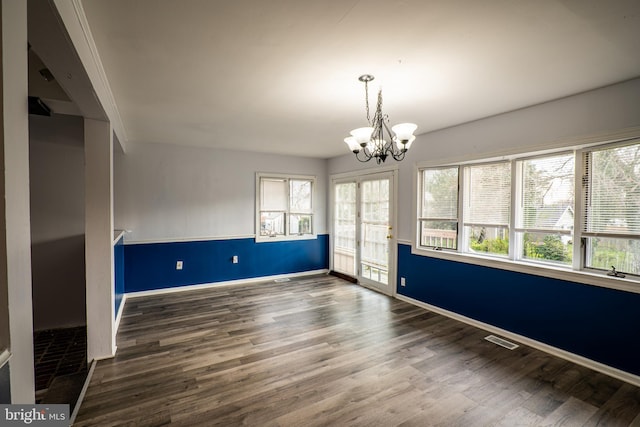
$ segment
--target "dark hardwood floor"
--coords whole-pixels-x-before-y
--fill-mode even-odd
[[[117,425],[148,426],[169,424],[182,426],[235,425],[278,426],[399,426],[597,426],[640,426],[640,389],[631,385],[525,346],[511,351],[484,340],[487,332],[329,276],[314,276],[283,283],[268,283],[192,291],[128,299],[120,327],[117,356],[97,365],[75,425]]]

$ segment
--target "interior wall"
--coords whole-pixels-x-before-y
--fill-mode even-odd
[[[411,241],[413,215],[412,210],[414,194],[413,169],[416,162],[429,161],[435,164],[453,161],[480,159],[493,156],[531,151],[552,146],[560,147],[572,144],[581,137],[611,132],[640,125],[640,78],[538,105],[417,136],[405,160],[399,163],[392,160],[386,161],[400,166],[399,180],[398,239]],[[333,174],[369,168],[376,168],[376,164],[356,162],[352,153],[328,160],[328,173]],[[393,111],[386,111],[394,121]]]
[[[31,206],[33,305],[34,330],[42,330],[86,325],[84,233],[85,221],[84,192],[84,154],[83,121],[82,117],[55,115],[48,117],[29,115],[30,142],[30,174]]]
[[[249,237],[255,235],[255,172],[268,172],[316,176],[314,226],[318,234],[326,233],[326,160],[184,146],[146,143],[131,143],[126,154],[115,154],[115,229],[131,230],[125,234],[125,243],[142,242],[197,240],[233,237]]]

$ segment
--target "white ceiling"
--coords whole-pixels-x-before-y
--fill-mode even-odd
[[[392,124],[409,121],[417,123],[422,133],[513,110],[640,76],[640,0],[338,0],[316,1],[292,0],[83,0],[82,4],[130,143],[141,141],[230,148],[328,158],[348,152],[343,140],[351,129],[366,125],[363,84],[356,77],[367,72],[376,76],[370,95],[373,105],[378,84],[383,86],[384,108]]]

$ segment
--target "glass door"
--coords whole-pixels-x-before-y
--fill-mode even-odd
[[[368,178],[361,181],[359,186],[360,198],[359,221],[360,225],[359,246],[359,279],[361,283],[387,294],[392,294],[389,285],[390,246],[392,228],[390,215],[391,205],[391,176],[383,178]]]
[[[341,181],[334,180],[334,189],[333,250],[333,270],[357,278],[360,284],[389,295],[393,295],[394,278],[392,245],[393,241],[393,172],[374,174]]]
[[[353,277],[357,276],[356,261],[356,227],[357,201],[356,197],[357,183],[353,181],[349,182],[336,183],[334,187],[334,219],[333,234],[334,238],[333,251],[333,269],[338,272],[346,274]]]

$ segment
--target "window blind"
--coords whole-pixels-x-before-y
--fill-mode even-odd
[[[272,179],[264,178],[260,181],[262,186],[261,191],[261,210],[268,211],[286,211],[288,207],[288,200],[287,180],[283,179]]]
[[[640,143],[631,145],[588,152],[585,155],[586,175],[583,180],[586,190],[583,230],[588,233],[602,233],[640,236]]]
[[[511,166],[509,162],[467,166],[464,170],[465,184],[466,184],[464,196],[464,221],[465,225],[504,227],[508,227],[510,216],[511,194]]]

